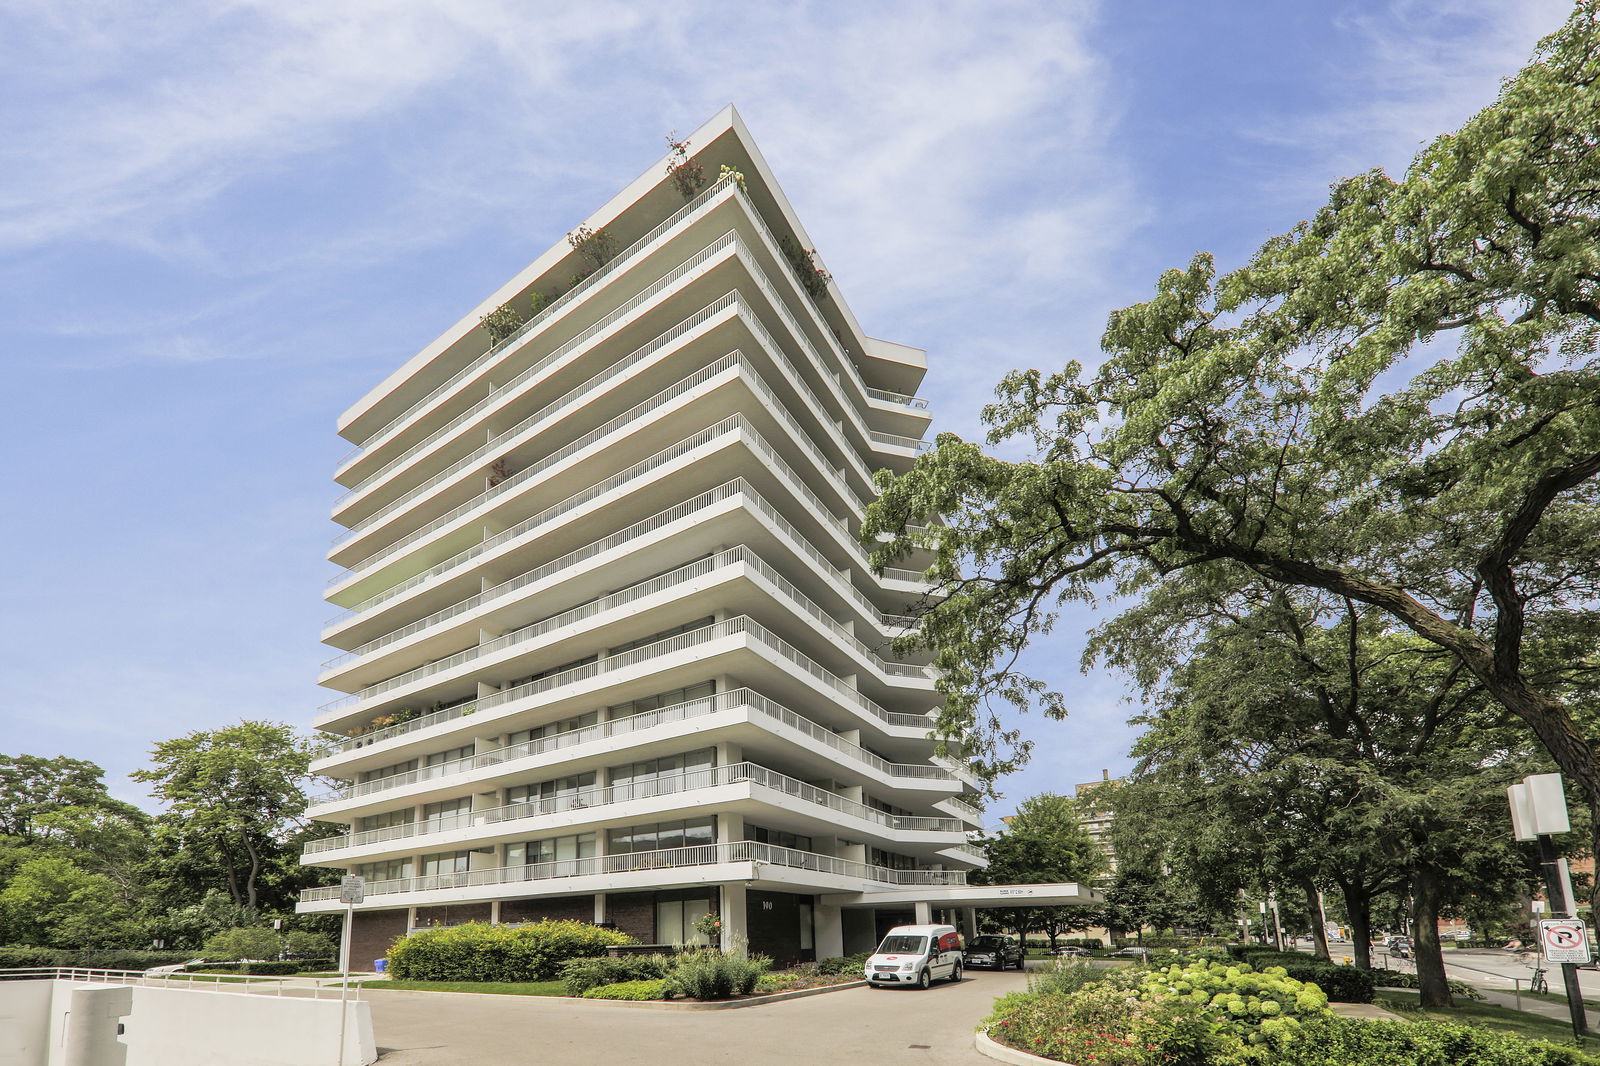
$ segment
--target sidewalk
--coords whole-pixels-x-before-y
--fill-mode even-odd
[[[1565,1023],[1570,1022],[1571,1017],[1567,1004],[1543,1000],[1525,993],[1521,996],[1519,1005],[1516,996],[1512,993],[1486,987],[1473,983],[1473,987],[1477,988],[1485,997],[1485,1002],[1553,1019]],[[1600,1032],[1600,1012],[1587,1008],[1586,1015],[1591,1032]]]

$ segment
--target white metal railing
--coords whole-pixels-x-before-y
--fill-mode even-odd
[[[895,869],[750,841],[740,841],[545,862],[528,865],[366,882],[365,891],[368,896],[520,883],[529,881],[744,862],[756,862],[893,885],[966,885],[965,871]],[[302,890],[301,902],[338,899],[339,885]]]
[[[341,998],[341,979],[311,978],[294,975],[275,976],[228,973],[195,973],[167,970],[143,971],[85,967],[0,968],[0,982],[17,981],[55,980],[79,983],[200,990],[233,994],[269,995],[282,996],[286,987],[294,997],[320,999],[325,994],[334,999]],[[352,981],[347,995],[351,1002],[360,1001],[362,987],[360,981]]]
[[[957,818],[894,815],[839,795],[755,763],[741,762],[719,767],[710,767],[652,778],[572,790],[445,818],[419,821],[314,841],[304,851],[308,854],[440,832],[495,825],[506,822],[594,808],[741,783],[753,783],[810,804],[894,830],[921,832],[965,832],[965,825]],[[613,817],[600,811],[598,817]]]
[[[922,410],[928,409],[928,403],[926,399],[877,388],[868,387],[865,391],[869,398]]]
[[[339,461],[337,470],[342,470],[358,455],[369,450],[414,415],[451,391],[474,372],[491,362],[508,355],[533,333],[555,318],[557,313],[597,286],[599,282],[634,261],[640,251],[668,230],[711,205],[710,201],[720,193],[737,185],[730,178],[716,182],[559,297],[549,303],[522,325],[516,333],[492,346],[485,354],[474,359],[450,378],[371,435]]]
[[[384,559],[392,556],[469,513],[532,482],[541,474],[575,454],[660,408],[713,376],[741,362],[734,352],[710,367],[704,368],[546,455],[531,465],[380,548],[328,581],[330,585],[336,584]],[[347,533],[353,533],[377,527],[390,511],[372,517]],[[434,490],[437,484],[430,482],[414,490],[413,496]],[[395,507],[412,501],[407,498],[396,502]],[[702,311],[708,317],[716,312]]]
[[[945,768],[929,763],[895,764],[752,690],[743,688],[552,734],[476,754],[460,771],[498,766],[663,725],[680,722],[733,709],[746,709],[801,733],[810,740],[863,763],[890,777],[955,782],[955,778]],[[317,757],[351,749],[352,741],[323,747]],[[350,790],[342,789],[317,798],[317,803],[350,797]]]
[[[924,727],[930,724],[928,716],[888,711],[864,696],[789,643],[746,616],[738,616],[671,637],[483,697],[463,706],[446,708],[345,741],[332,743],[323,751],[348,750],[385,740],[565,685],[589,679],[665,655],[677,654],[729,636],[745,635],[767,646],[844,697],[846,702],[889,725],[900,727]]]
[[[927,451],[931,446],[930,442],[917,438],[875,430],[871,430],[869,434],[871,440],[878,443],[905,448],[918,452]]]
[[[582,400],[591,399],[599,391],[610,387],[615,379],[637,368],[639,364],[669,346],[735,303],[734,294],[728,293],[707,305],[634,351],[503,431],[497,433],[486,443],[437,472],[420,484],[339,533],[333,540],[334,545],[370,528],[401,507],[425,494],[455,475],[480,463],[507,442],[524,435],[544,423],[553,421]],[[506,392],[518,383],[514,381],[493,396],[477,405],[462,416],[463,422],[496,398],[503,399]]]
[[[319,706],[321,713],[340,709],[468,664],[486,656],[534,642],[552,632],[656,594],[674,586],[702,578],[726,566],[742,562],[771,583],[805,615],[874,668],[888,676],[932,680],[933,674],[927,667],[885,661],[747,546],[739,545],[698,560],[471,647],[404,672]]]
[[[983,812],[975,806],[965,801],[955,797],[948,797],[938,801],[948,804],[968,813],[973,819],[981,820],[983,816]]]

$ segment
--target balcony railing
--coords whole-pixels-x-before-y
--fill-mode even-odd
[[[562,732],[476,754],[472,758],[451,764],[459,772],[503,765],[664,725],[682,722],[728,710],[744,709],[804,734],[809,740],[867,765],[888,777],[952,782],[956,780],[945,768],[929,763],[893,763],[750,689],[743,688]],[[355,796],[352,786],[316,797],[313,802],[333,802]],[[360,745],[360,740],[323,748],[318,757]]]
[[[877,388],[868,387],[865,391],[869,398],[889,403],[896,404],[920,410],[926,410],[929,404],[925,399]]]
[[[579,789],[440,819],[426,820],[310,842],[304,852],[309,854],[432,833],[478,827],[629,802],[742,783],[752,783],[800,801],[893,830],[919,832],[965,832],[965,824],[956,818],[895,815],[844,797],[754,763],[742,762],[720,767],[701,769],[650,779]],[[598,811],[596,817],[613,817],[608,813]]]
[[[750,841],[724,843],[564,860],[529,865],[367,882],[365,889],[367,896],[512,884],[551,879],[669,869],[743,862],[754,862],[891,885],[966,885],[965,871],[914,869],[895,869]],[[302,890],[300,898],[303,902],[338,899],[339,885]]]
[[[555,300],[551,301],[511,336],[495,344],[483,355],[470,362],[450,378],[371,435],[359,446],[341,458],[338,465],[341,470],[358,455],[368,450],[417,413],[450,392],[480,368],[508,354],[565,308],[596,287],[603,280],[635,261],[641,251],[673,227],[709,208],[711,199],[737,185],[732,179],[720,179]]]
[[[873,667],[888,676],[930,680],[933,675],[927,667],[885,661],[748,547],[738,545],[513,631],[374,684],[321,706],[318,711],[326,712],[340,709],[519,646],[530,646],[555,631],[655,595],[670,588],[705,577],[719,569],[743,563],[774,585],[796,608]]]
[[[446,708],[403,723],[390,726],[323,748],[323,753],[347,750],[385,740],[541,693],[665,656],[681,654],[725,637],[744,635],[763,644],[838,693],[845,703],[886,724],[898,727],[926,727],[931,724],[926,715],[888,711],[864,696],[789,643],[746,616],[738,616],[517,686],[485,696],[468,705]]]
[[[869,435],[871,440],[877,443],[904,448],[917,452],[922,452],[927,450],[931,447],[931,443],[925,440],[902,435],[872,430]]]

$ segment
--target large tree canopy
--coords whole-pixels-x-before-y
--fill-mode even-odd
[[[1207,255],[1162,276],[1151,300],[1111,315],[1099,369],[1012,373],[985,414],[992,446],[1018,437],[1033,444],[1033,459],[1007,462],[949,433],[902,478],[885,478],[862,535],[889,534],[874,557],[883,566],[920,545],[936,552],[929,574],[942,591],[904,644],[932,648],[948,697],[939,728],[991,771],[1005,771],[1026,755],[1026,744],[1002,727],[992,698],[1063,714],[1063,698],[1016,668],[1018,652],[1050,627],[1059,604],[1111,591],[1159,605],[1213,585],[1220,594],[1255,581],[1305,588],[1373,607],[1448,654],[1526,727],[1600,811],[1600,756],[1571,695],[1600,672],[1594,641],[1600,569],[1600,154],[1600,27],[1584,4],[1488,108],[1420,153],[1399,181],[1377,171],[1340,182],[1314,219],[1267,243],[1245,267],[1219,277]],[[1133,669],[1165,669],[1190,632],[1180,612],[1160,611],[1140,638],[1099,650]],[[911,530],[934,514],[944,523]]]

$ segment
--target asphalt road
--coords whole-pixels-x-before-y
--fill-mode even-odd
[[[1512,991],[1517,980],[1523,990],[1528,989],[1534,955],[1519,957],[1502,950],[1446,949],[1443,956],[1448,976],[1488,988]],[[1414,963],[1387,955],[1379,946],[1373,945],[1373,964],[1414,973]],[[1600,972],[1580,968],[1578,972],[1580,984],[1587,998],[1600,997]],[[1559,967],[1550,967],[1545,975],[1551,991],[1559,993],[1563,988]],[[1336,950],[1332,954],[1338,959],[1340,953]]]
[[[938,984],[927,990],[857,988],[763,1006],[723,1011],[669,1011],[626,1007],[602,1002],[572,1003],[563,999],[371,990],[369,994],[381,1066],[708,1066],[712,1064],[822,1066],[917,1064],[921,1066],[978,1066],[993,1063],[973,1050],[973,1030],[999,995],[1025,987],[1024,973],[971,972],[958,985]]]

